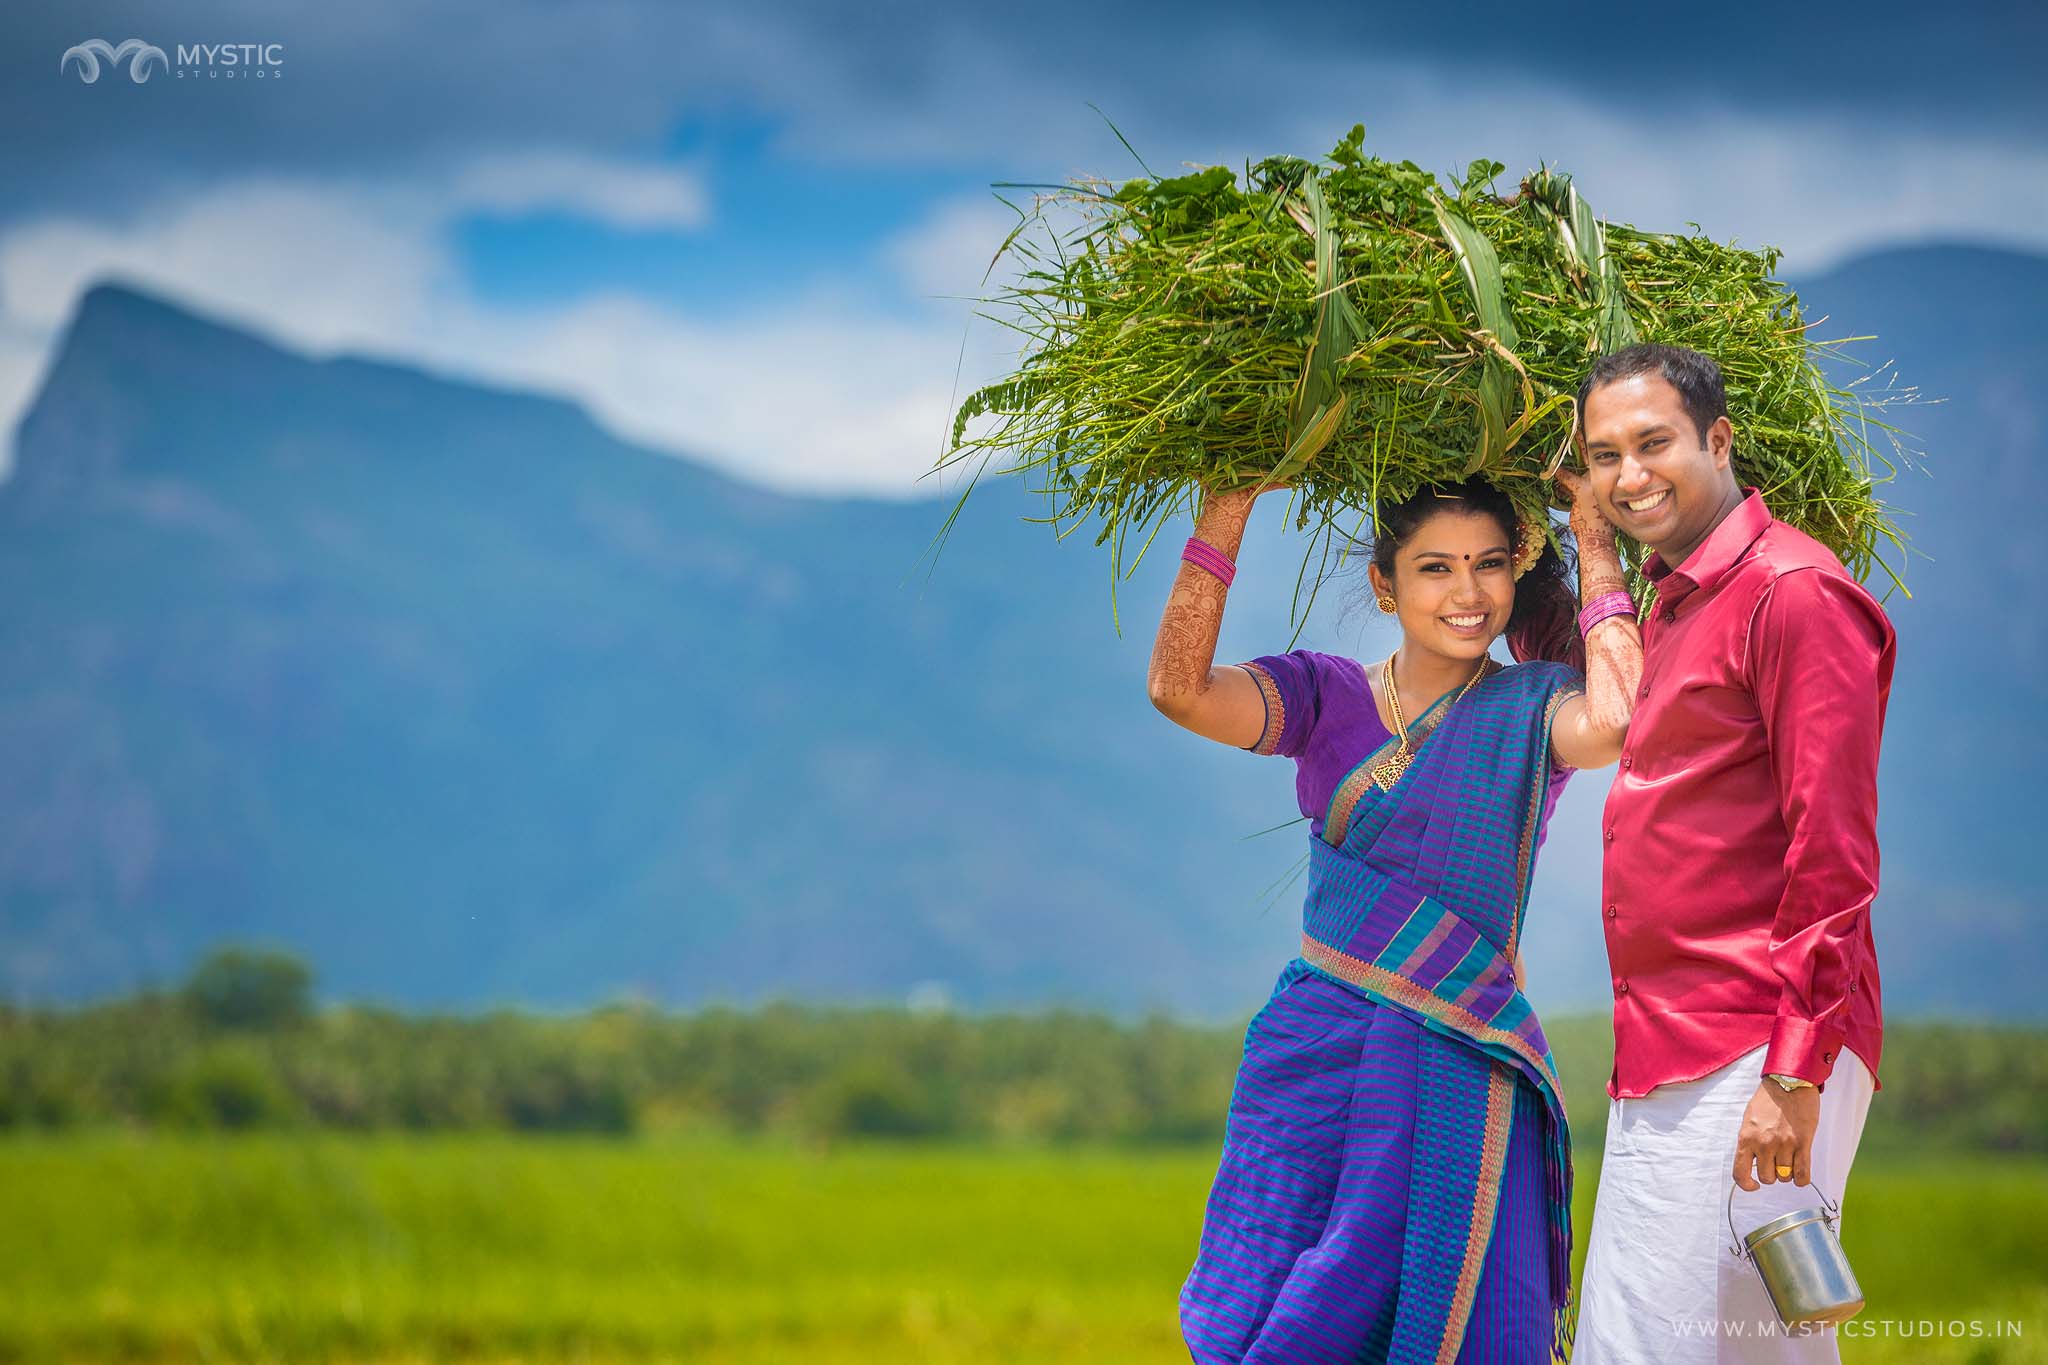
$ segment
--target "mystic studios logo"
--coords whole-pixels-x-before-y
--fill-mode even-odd
[[[92,38],[66,49],[60,61],[60,73],[75,70],[81,82],[90,85],[101,79],[103,63],[119,72],[124,64],[133,83],[145,84],[155,70],[169,71],[175,79],[281,79],[283,55],[282,43],[177,44],[175,64],[162,48],[133,37],[116,46],[104,39]]]

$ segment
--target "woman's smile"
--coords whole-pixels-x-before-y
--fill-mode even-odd
[[[1483,635],[1490,635],[1489,624],[1492,613],[1485,611],[1445,615],[1438,618],[1453,634],[1465,638],[1479,638]]]

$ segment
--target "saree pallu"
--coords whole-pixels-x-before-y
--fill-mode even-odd
[[[1516,1361],[1568,1355],[1571,1166],[1566,1118],[1549,1045],[1518,981],[1516,948],[1552,773],[1548,730],[1560,705],[1580,688],[1574,671],[1533,662],[1502,670],[1458,699],[1445,696],[1411,726],[1412,762],[1387,791],[1370,774],[1396,741],[1362,758],[1335,788],[1321,836],[1313,836],[1301,950],[1250,1030],[1197,1264],[1182,1292],[1183,1328],[1196,1361]],[[1548,1311],[1532,1328],[1530,1301]]]

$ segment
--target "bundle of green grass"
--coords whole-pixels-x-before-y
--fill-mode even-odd
[[[1502,165],[1477,161],[1455,188],[1414,166],[1365,156],[1361,124],[1321,164],[1283,155],[1247,167],[1243,185],[1225,166],[1122,184],[1080,180],[1040,196],[995,255],[1021,257],[1026,267],[983,314],[1025,336],[1020,367],[960,405],[940,468],[975,455],[1015,454],[1005,473],[1042,475],[1056,527],[1099,519],[1098,545],[1113,541],[1112,584],[1132,571],[1171,514],[1197,505],[1199,490],[1288,481],[1298,530],[1314,529],[1295,592],[1320,551],[1322,567],[1369,527],[1373,507],[1438,482],[1482,474],[1528,511],[1564,505],[1550,474],[1571,457],[1577,386],[1598,354],[1645,339],[1689,347],[1715,357],[1726,378],[1740,479],[1761,488],[1774,513],[1825,542],[1862,579],[1878,566],[1898,581],[1879,544],[1904,545],[1876,489],[1896,468],[1872,444],[1881,432],[1897,455],[1897,436],[1876,414],[1889,402],[1831,384],[1816,362],[1843,344],[1812,339],[1795,296],[1773,277],[1777,254],[1599,221],[1564,174],[1538,170],[1506,197],[1494,190]],[[1078,227],[1054,228],[1053,209],[1070,209]],[[1623,545],[1633,579],[1644,551]],[[1133,532],[1144,542],[1124,570]]]

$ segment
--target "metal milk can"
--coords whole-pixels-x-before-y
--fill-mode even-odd
[[[1866,1301],[1833,1226],[1841,1210],[1822,1195],[1822,1207],[1801,1209],[1770,1220],[1741,1237],[1739,1246],[1731,1242],[1730,1252],[1751,1262],[1759,1273],[1775,1310],[1787,1328],[1807,1323],[1831,1323],[1846,1320],[1862,1310]],[[1734,1191],[1740,1187],[1731,1182],[1727,1205],[1730,1238],[1736,1237],[1732,1213]]]

